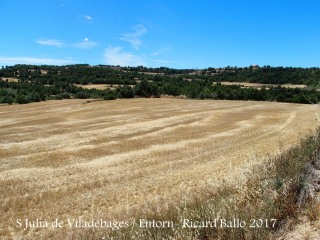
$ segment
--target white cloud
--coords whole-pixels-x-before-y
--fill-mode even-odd
[[[63,41],[52,39],[41,39],[37,40],[37,43],[41,45],[50,46],[61,47],[65,46],[65,43]]]
[[[75,64],[79,62],[69,59],[60,59],[44,58],[24,57],[0,57],[0,64],[5,65],[25,64],[36,64],[40,65],[44,64],[49,65],[56,65]]]
[[[85,22],[91,23],[93,20],[93,18],[92,17],[87,15],[83,15],[82,17]]]
[[[98,46],[99,44],[97,42],[89,40],[90,39],[86,38],[81,42],[73,44],[74,47],[82,49],[91,49]]]
[[[142,45],[141,37],[148,32],[147,28],[140,24],[133,26],[133,32],[124,34],[120,39],[127,42],[131,43],[131,45],[134,49],[139,50],[141,43]]]
[[[38,44],[46,46],[65,47],[73,47],[83,49],[91,49],[98,46],[99,45],[97,42],[89,40],[89,38],[85,38],[83,41],[76,43],[72,44],[63,42],[63,41],[52,39],[40,39],[36,41]]]
[[[121,47],[110,47],[105,50],[105,60],[106,64],[111,65],[130,66],[139,66],[141,65],[146,66],[145,60],[143,56],[135,55],[131,53],[125,52],[123,52]]]

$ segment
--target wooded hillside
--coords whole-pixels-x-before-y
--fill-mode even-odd
[[[230,67],[223,68],[193,69],[173,69],[164,67],[158,68],[109,66],[103,65],[92,66],[85,64],[77,65],[55,66],[43,65],[39,66],[33,65],[20,65],[1,67],[0,72],[0,103],[7,104],[18,103],[22,104],[53,99],[85,98],[102,98],[107,100],[119,98],[148,97],[159,97],[163,94],[174,96],[182,96],[195,99],[218,99],[272,101],[300,103],[319,103],[320,94],[317,90],[320,79],[320,68],[292,68],[263,66],[265,67],[252,66],[244,68]],[[244,87],[240,85],[225,85],[220,82],[242,82],[269,84],[277,84],[273,86],[263,86],[259,89],[252,87]],[[305,84],[307,88],[286,88],[280,85],[289,84]],[[105,84],[105,88],[95,88],[95,84]]]

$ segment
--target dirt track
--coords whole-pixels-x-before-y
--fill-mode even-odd
[[[44,218],[48,219],[73,217],[96,218],[100,217],[125,218],[142,211],[147,212],[165,209],[175,204],[190,200],[194,196],[205,196],[205,191],[214,189],[223,182],[236,183],[240,182],[246,170],[252,164],[259,164],[267,154],[274,154],[298,142],[300,138],[319,126],[319,107],[315,105],[305,105],[263,102],[219,101],[203,101],[163,98],[165,99],[141,99],[106,101],[83,104],[84,100],[50,101],[25,105],[0,106],[0,210],[3,214],[0,218],[0,233],[10,225],[14,230],[14,222],[19,218]]]

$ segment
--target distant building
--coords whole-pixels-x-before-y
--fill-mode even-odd
[[[250,67],[254,70],[255,70],[259,69],[259,65],[251,65]]]

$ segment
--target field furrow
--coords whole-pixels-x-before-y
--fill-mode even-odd
[[[221,183],[240,184],[251,165],[263,164],[263,159],[269,154],[274,155],[297,143],[301,137],[315,130],[319,123],[318,117],[319,107],[315,105],[305,105],[281,103],[228,101],[210,101],[160,98],[162,99],[140,99],[105,101],[83,104],[83,100],[50,101],[25,105],[0,106],[0,193],[2,214],[0,221],[9,224],[1,228],[13,227],[17,218],[45,217],[49,219],[72,217],[94,218],[105,217],[122,219],[132,217],[139,213],[165,210],[172,205],[192,200],[194,196],[205,198],[206,192],[215,190]]]

